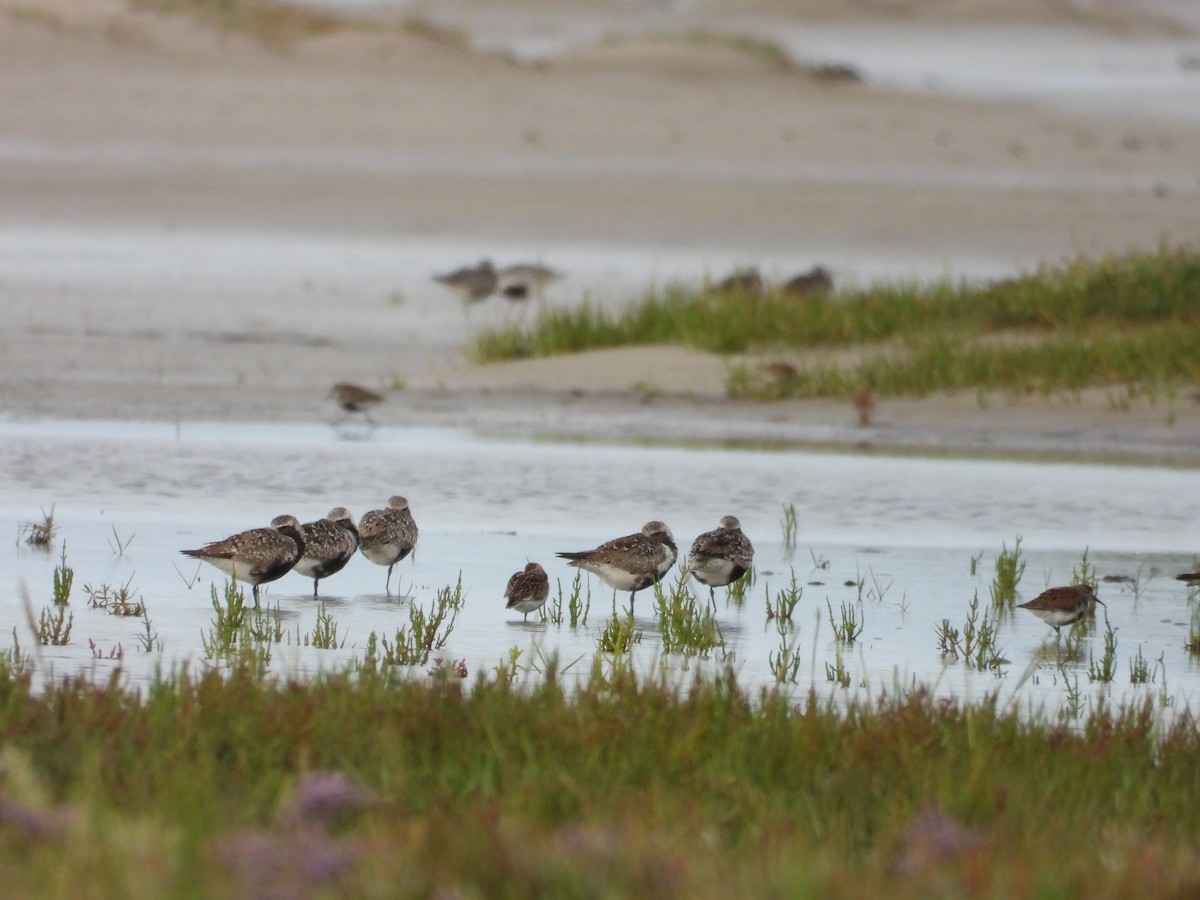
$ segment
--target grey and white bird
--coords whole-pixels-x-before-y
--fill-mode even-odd
[[[1019,608],[1026,609],[1055,629],[1056,636],[1060,636],[1061,627],[1072,623],[1092,611],[1097,603],[1104,605],[1090,586],[1083,584],[1050,588],[1024,604],[1019,604]]]
[[[343,569],[358,549],[358,531],[350,512],[345,507],[335,507],[324,518],[301,525],[301,531],[305,544],[303,554],[293,568],[297,573],[313,579],[313,596],[317,597],[319,580],[336,573]]]
[[[367,512],[361,518],[358,525],[359,550],[371,562],[388,567],[385,589],[390,594],[390,578],[394,565],[408,556],[413,550],[418,540],[419,532],[406,498],[397,495],[389,498],[386,508]]]
[[[528,614],[541,608],[547,601],[549,594],[549,578],[543,567],[537,563],[529,562],[523,570],[512,575],[507,584],[504,596],[507,602],[506,609],[512,609],[524,614],[526,622]]]
[[[728,586],[744,576],[752,564],[754,555],[753,545],[742,531],[739,520],[735,516],[727,515],[720,519],[718,528],[698,536],[693,543],[686,559],[686,568],[696,579],[710,588],[710,600],[715,603],[715,588]]]
[[[516,264],[505,267],[497,273],[497,292],[509,301],[517,302],[525,300],[532,296],[539,296],[546,285],[562,279],[564,274],[539,264],[533,264]]]
[[[673,567],[677,557],[677,548],[671,531],[662,521],[647,522],[640,531],[608,541],[591,550],[572,552],[558,552],[557,556],[569,560],[569,564],[593,573],[608,585],[618,591],[630,591],[631,609],[637,592],[656,583]]]
[[[209,563],[234,579],[251,585],[255,606],[259,606],[259,585],[279,579],[291,570],[303,554],[305,546],[299,522],[293,515],[280,515],[272,520],[270,527],[253,529],[241,532],[219,541],[212,542],[197,550],[182,550],[183,554]]]
[[[470,304],[484,300],[496,291],[498,283],[498,274],[491,260],[484,259],[476,267],[464,267],[445,273],[433,275],[434,281],[456,292],[465,303]]]
[[[341,421],[357,413],[362,413],[368,422],[375,424],[370,414],[371,409],[381,404],[384,399],[383,395],[352,383],[340,382],[332,387],[328,396],[335,401],[346,414]]]

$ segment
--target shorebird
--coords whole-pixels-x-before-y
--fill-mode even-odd
[[[408,556],[415,546],[419,532],[406,499],[400,496],[393,496],[388,500],[386,509],[369,511],[363,515],[358,524],[359,551],[371,562],[388,567],[385,589],[390,595],[390,578],[394,565]]]
[[[432,276],[434,280],[456,292],[468,304],[484,300],[496,290],[498,282],[497,272],[490,260],[484,259],[475,267],[463,267],[450,272]]]
[[[259,606],[259,585],[278,579],[291,570],[303,554],[305,546],[299,522],[293,515],[281,515],[272,520],[270,527],[253,529],[235,534],[223,540],[210,543],[197,550],[182,550],[183,554],[210,563],[234,579],[251,584],[255,606]]]
[[[351,514],[345,507],[335,507],[324,518],[301,525],[301,532],[305,544],[303,553],[293,569],[301,575],[313,578],[314,598],[318,593],[319,580],[340,571],[351,559],[358,547],[358,532]]]
[[[512,575],[508,581],[504,596],[507,601],[506,609],[514,609],[524,615],[526,622],[528,614],[541,608],[549,597],[549,582],[547,574],[540,564],[531,562],[526,565],[525,569]]]
[[[796,296],[803,296],[826,293],[833,289],[832,273],[823,266],[818,265],[805,272],[797,274],[782,286],[782,292],[787,295]]]
[[[753,267],[743,267],[735,269],[734,273],[718,282],[710,288],[710,293],[723,295],[734,294],[749,296],[756,296],[762,294],[764,287],[764,282],[757,268]]]
[[[504,268],[497,273],[498,286],[497,291],[508,300],[516,302],[526,300],[530,295],[540,296],[541,291],[546,285],[563,278],[563,274],[539,264],[515,264]]]
[[[1019,607],[1029,611],[1053,627],[1060,638],[1060,627],[1073,623],[1093,609],[1096,603],[1103,604],[1088,585],[1079,584],[1075,585],[1050,588]]]
[[[677,557],[677,549],[671,530],[662,521],[650,521],[639,532],[611,540],[592,550],[575,552],[558,552],[558,557],[570,560],[569,564],[593,573],[615,590],[630,591],[631,609],[637,591],[655,584],[671,569]]]
[[[343,382],[334,385],[328,396],[333,399],[346,414],[343,419],[347,418],[355,413],[362,412],[369,423],[374,424],[370,414],[370,409],[382,403],[384,399],[383,395],[351,383]]]
[[[1200,586],[1200,572],[1195,572],[1191,573],[1186,573],[1175,576],[1176,579],[1185,582],[1189,587]]]
[[[700,535],[696,538],[686,559],[687,570],[699,581],[710,587],[710,601],[715,604],[715,587],[729,585],[741,578],[750,569],[755,551],[750,541],[741,530],[739,521],[735,516],[727,515],[720,519],[718,528]]]

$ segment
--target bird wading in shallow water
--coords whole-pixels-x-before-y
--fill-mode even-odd
[[[569,564],[593,573],[615,590],[630,592],[631,610],[637,592],[658,582],[673,566],[677,557],[677,549],[671,530],[662,521],[652,521],[645,524],[640,532],[613,539],[591,550],[574,552],[559,552],[557,556],[569,560]]]
[[[358,524],[359,550],[371,562],[388,567],[385,589],[390,595],[390,578],[394,565],[412,553],[418,540],[419,532],[406,498],[397,495],[389,498],[386,509],[368,511],[363,515]]]
[[[1019,604],[1019,608],[1025,609],[1053,627],[1059,638],[1061,626],[1071,624],[1092,610],[1097,603],[1104,605],[1088,585],[1075,585],[1050,588],[1024,604]]]
[[[522,613],[527,621],[528,614],[541,608],[549,597],[549,582],[547,574],[541,565],[530,561],[523,570],[512,575],[508,581],[504,596],[507,602],[505,607]]]
[[[259,585],[276,580],[291,570],[303,554],[305,546],[299,522],[293,515],[281,515],[272,520],[270,527],[253,529],[235,534],[223,540],[210,543],[197,550],[182,550],[182,554],[210,563],[234,579],[251,584],[255,606],[259,606]]]
[[[342,570],[358,549],[358,531],[351,515],[344,507],[336,507],[323,518],[300,526],[305,545],[303,554],[294,567],[295,572],[313,579],[313,596],[317,597],[319,580]]]
[[[753,562],[754,550],[750,541],[741,530],[740,523],[736,517],[727,515],[722,518],[717,529],[699,535],[694,541],[686,559],[686,568],[696,579],[710,588],[710,601],[715,604],[715,588],[728,586],[744,576]]]

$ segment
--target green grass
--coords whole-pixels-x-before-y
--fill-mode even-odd
[[[509,679],[414,681],[371,667],[299,683],[262,679],[254,666],[163,676],[140,691],[68,678],[39,688],[11,661],[0,669],[0,872],[11,897],[284,895],[288,896],[463,897],[998,896],[1142,896],[1190,893],[1200,882],[1200,734],[1189,717],[1161,727],[1148,708],[1098,714],[1076,729],[992,707],[941,702],[919,690],[843,709],[812,698],[795,704],[779,692],[746,697],[730,673],[676,685],[600,662],[578,687],[566,688],[549,665],[545,678],[519,688]],[[325,804],[301,801],[315,772],[351,778],[371,798],[334,816]]]
[[[886,285],[797,300],[772,291],[762,296],[708,294],[674,287],[650,293],[623,310],[610,313],[587,302],[575,309],[545,311],[530,329],[511,328],[482,334],[475,343],[476,357],[482,361],[577,352],[595,348],[639,344],[681,344],[720,354],[804,354],[795,374],[776,378],[749,364],[731,364],[726,385],[731,396],[764,399],[795,397],[854,397],[868,390],[881,396],[921,395],[936,391],[1000,391],[1013,395],[1120,386],[1153,399],[1172,395],[1180,386],[1200,383],[1200,302],[1200,253],[1192,249],[1164,249],[1151,254],[1076,261],[988,287],[944,282],[930,285]]]
[[[227,32],[247,35],[268,44],[286,43],[299,38],[316,36],[335,30],[343,23],[337,17],[276,0],[130,0],[135,7],[167,13],[188,15],[210,26]]]

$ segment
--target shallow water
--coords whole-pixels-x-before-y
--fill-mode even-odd
[[[582,674],[590,663],[614,595],[593,577],[588,624],[573,629],[506,612],[501,595],[509,575],[534,559],[566,587],[575,573],[554,557],[555,550],[585,549],[658,517],[669,523],[682,550],[726,513],[737,514],[757,547],[758,581],[739,608],[718,592],[718,617],[733,667],[748,689],[773,683],[770,664],[782,637],[766,616],[766,600],[795,576],[804,591],[787,639],[802,655],[796,686],[838,696],[871,695],[920,682],[942,695],[977,698],[992,690],[1019,706],[1057,708],[1066,698],[1065,680],[1075,679],[1089,703],[1164,694],[1179,706],[1193,702],[1200,672],[1185,650],[1191,617],[1188,589],[1170,576],[1193,565],[1200,472],[1190,470],[974,460],[940,460],[794,451],[650,448],[495,440],[465,432],[411,429],[335,430],[325,426],[8,421],[0,424],[0,513],[12,527],[0,613],[25,650],[33,645],[19,595],[27,588],[35,616],[51,600],[53,571],[63,544],[75,574],[74,629],[68,646],[40,648],[41,672],[103,677],[119,663],[132,683],[144,683],[159,666],[204,665],[200,636],[212,626],[210,589],[220,574],[177,553],[288,512],[307,522],[342,504],[358,515],[397,491],[408,496],[422,532],[415,559],[397,566],[391,597],[383,592],[385,571],[360,557],[322,584],[322,597],[345,645],[334,651],[301,646],[317,624],[310,580],[293,574],[264,587],[264,603],[279,607],[288,638],[273,653],[277,671],[302,675],[361,656],[371,631],[390,639],[407,622],[410,603],[429,607],[438,589],[462,579],[467,599],[442,656],[465,661],[471,675],[494,668],[515,646],[526,663],[554,653]],[[1020,534],[1026,566],[1020,600],[1069,580],[1085,549],[1099,576],[1133,576],[1139,583],[1100,585],[1118,641],[1118,673],[1112,686],[1089,685],[1087,654],[1103,651],[1103,621],[1085,637],[1084,660],[1058,669],[1038,655],[1054,632],[1023,610],[1001,620],[1000,643],[1009,662],[1000,677],[941,660],[934,631],[943,618],[962,629],[972,595],[986,608],[997,553]],[[83,585],[129,585],[145,602],[163,651],[147,654],[138,647],[143,623],[88,608]],[[719,664],[662,655],[650,591],[641,593],[634,612],[644,636],[634,655],[644,669],[665,662],[672,672]],[[19,543],[19,528],[53,503],[60,531],[51,553]],[[866,625],[857,644],[838,648],[828,619],[844,602],[858,609]],[[1157,668],[1155,684],[1132,686],[1128,666],[1138,651]],[[797,548],[785,549],[780,521],[784,505],[795,504],[799,519]],[[839,650],[853,680],[848,692],[832,686],[825,677]],[[89,640],[104,655],[120,645],[123,661],[94,659]]]

